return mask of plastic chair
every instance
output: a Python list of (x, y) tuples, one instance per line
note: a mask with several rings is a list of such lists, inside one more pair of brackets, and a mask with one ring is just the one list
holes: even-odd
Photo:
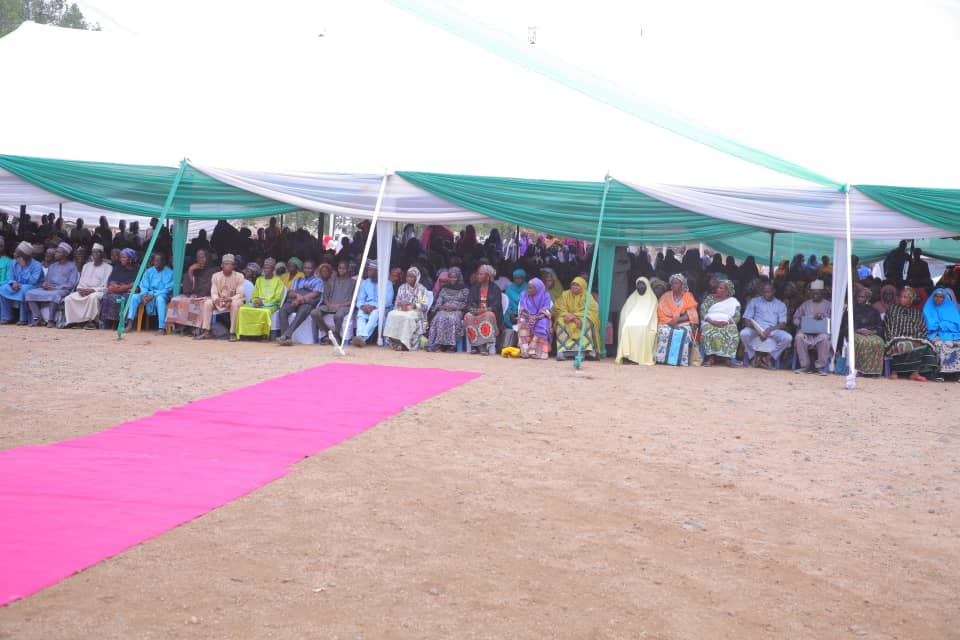
[[(142, 303), (138, 308), (136, 328), (138, 332), (142, 331), (143, 321), (145, 314), (146, 303)], [(172, 330), (172, 326), (168, 325), (167, 325), (164, 330), (168, 335)], [(148, 314), (147, 318), (156, 317), (158, 318), (158, 326), (159, 324), (159, 319), (158, 315)]]

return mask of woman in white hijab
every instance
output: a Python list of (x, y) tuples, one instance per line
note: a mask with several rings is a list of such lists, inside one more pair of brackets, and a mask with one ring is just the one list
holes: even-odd
[(653, 365), (657, 340), (657, 313), (658, 301), (646, 277), (641, 277), (636, 280), (636, 291), (629, 296), (621, 309), (620, 318), (619, 341), (616, 362), (619, 364), (626, 360), (643, 365)]

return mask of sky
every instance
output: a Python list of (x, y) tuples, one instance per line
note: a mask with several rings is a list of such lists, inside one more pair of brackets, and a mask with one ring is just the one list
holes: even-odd
[[(134, 146), (129, 135), (140, 127), (134, 108), (92, 125), (93, 133), (107, 139), (98, 152), (122, 155), (121, 161), (143, 161), (182, 148), (193, 160), (224, 166), (352, 171), (408, 169), (599, 180), (606, 171), (637, 181), (792, 184), (792, 180), (723, 157), (495, 58), (401, 12), (384, 0), (273, 0), (269, 3), (240, 0), (80, 0), (81, 9), (122, 47), (151, 49), (151, 59), (175, 60), (175, 76), (159, 64), (142, 90), (176, 125)], [(951, 79), (960, 60), (960, 2), (949, 0), (807, 0), (801, 3), (775, 0), (653, 0), (576, 2), (531, 0), (449, 0), (449, 4), (524, 41), (535, 26), (538, 48), (605, 77), (672, 113), (842, 181), (960, 187), (954, 160), (960, 137), (955, 121), (960, 93)], [(89, 139), (77, 137), (76, 147), (91, 146)]]

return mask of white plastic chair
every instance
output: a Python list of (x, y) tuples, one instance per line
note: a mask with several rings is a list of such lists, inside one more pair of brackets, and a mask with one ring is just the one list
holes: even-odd
[(278, 330), (279, 308), (282, 308), (285, 301), (288, 293), (288, 289), (284, 286), (282, 297), (277, 311), (274, 312), (271, 316), (271, 331)]

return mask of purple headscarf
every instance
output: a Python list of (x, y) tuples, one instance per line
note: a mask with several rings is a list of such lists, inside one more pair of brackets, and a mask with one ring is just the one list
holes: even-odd
[[(526, 313), (533, 316), (545, 309), (552, 309), (552, 300), (543, 282), (538, 278), (533, 278), (527, 283), (536, 289), (536, 293), (531, 297), (527, 290), (520, 295), (519, 307)], [(551, 321), (546, 318), (539, 318), (533, 327), (533, 333), (539, 336), (546, 338), (550, 338)]]

